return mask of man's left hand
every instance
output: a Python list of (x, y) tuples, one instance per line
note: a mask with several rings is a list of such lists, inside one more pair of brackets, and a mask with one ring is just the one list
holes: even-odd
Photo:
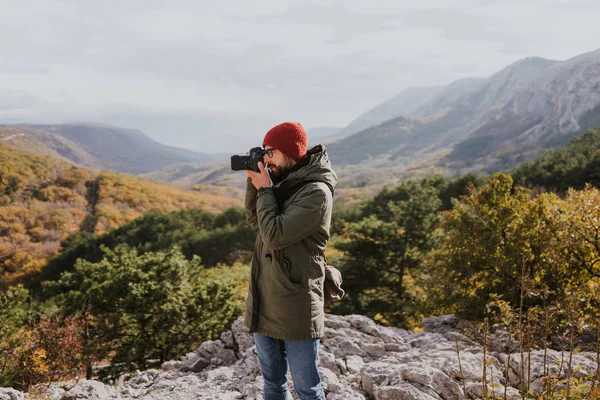
[(261, 188), (266, 188), (270, 187), (270, 179), (269, 175), (262, 162), (258, 162), (258, 165), (260, 172), (258, 173), (251, 170), (246, 171), (248, 176), (252, 179), (253, 184), (257, 190)]

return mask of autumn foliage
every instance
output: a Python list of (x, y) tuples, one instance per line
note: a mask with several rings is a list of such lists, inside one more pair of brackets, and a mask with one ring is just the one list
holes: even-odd
[[(247, 225), (242, 208), (229, 208), (235, 201), (215, 195), (186, 192), (125, 174), (87, 171), (58, 161), (0, 148), (0, 385), (22, 388), (63, 378), (102, 359), (129, 370), (178, 357), (202, 341), (217, 337), (239, 314), (247, 284), (249, 254), (257, 231)], [(422, 317), (451, 313), (470, 320), (513, 327), (518, 319), (519, 333), (532, 346), (547, 346), (558, 337), (570, 351), (576, 347), (576, 336), (596, 330), (600, 315), (600, 180), (600, 130), (591, 130), (566, 149), (554, 151), (514, 172), (520, 185), (516, 185), (511, 174), (501, 173), (486, 177), (470, 175), (451, 179), (439, 176), (403, 182), (351, 207), (335, 204), (331, 238), (327, 253), (329, 263), (342, 269), (347, 297), (327, 311), (344, 314), (361, 313), (382, 323), (412, 328), (419, 326)], [(17, 283), (21, 282), (36, 286), (32, 293)], [(569, 379), (561, 383), (571, 395)]]
[(49, 313), (40, 314), (35, 310), (27, 307), (28, 297), (28, 292), (20, 286), (14, 286), (0, 296), (0, 304), (3, 308), (0, 312), (0, 386), (10, 386), (23, 390), (33, 385), (41, 383), (50, 383), (76, 374), (81, 363), (80, 356), (82, 340), (82, 321), (79, 315), (63, 317)]
[(194, 208), (201, 208), (210, 212), (217, 212), (241, 203), (241, 199), (197, 192), (188, 192), (157, 182), (152, 182), (130, 175), (105, 171), (97, 172), (76, 167), (65, 162), (0, 145), (0, 228), (0, 287), (27, 281), (37, 276), (47, 263), (48, 258), (55, 254), (62, 241), (70, 235), (81, 230), (98, 233), (102, 233), (131, 221), (149, 211), (164, 212)]

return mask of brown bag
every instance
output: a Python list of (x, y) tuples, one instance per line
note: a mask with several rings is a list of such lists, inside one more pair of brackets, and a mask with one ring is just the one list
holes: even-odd
[(333, 302), (341, 300), (345, 296), (345, 291), (341, 288), (342, 280), (341, 272), (337, 269), (332, 266), (327, 265), (325, 269), (324, 294), (324, 306), (327, 306)]

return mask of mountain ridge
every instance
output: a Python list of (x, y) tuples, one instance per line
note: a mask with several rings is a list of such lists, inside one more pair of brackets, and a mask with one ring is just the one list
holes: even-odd
[(55, 155), (57, 153), (64, 159), (87, 168), (104, 169), (120, 172), (140, 174), (160, 169), (169, 165), (185, 162), (212, 162), (221, 157), (196, 152), (162, 144), (151, 139), (139, 130), (118, 127), (106, 124), (94, 123), (67, 123), (63, 124), (24, 124), (0, 125), (0, 134), (4, 133), (0, 138), (13, 136), (4, 142), (15, 147), (25, 149), (37, 148), (39, 152)]
[[(494, 172), (510, 168), (521, 162), (533, 159), (545, 149), (567, 141), (587, 128), (600, 123), (600, 49), (563, 61), (549, 60), (537, 57), (525, 58), (512, 64), (483, 80), (458, 80), (439, 91), (415, 113), (425, 115), (398, 116), (377, 125), (352, 134), (328, 145), (332, 162), (340, 167), (341, 181), (353, 171), (373, 169), (374, 162), (386, 172), (385, 176), (393, 175), (397, 180), (434, 171), (452, 175), (469, 172)], [(371, 174), (373, 182), (382, 182), (378, 174)], [(452, 93), (454, 87), (461, 89)]]

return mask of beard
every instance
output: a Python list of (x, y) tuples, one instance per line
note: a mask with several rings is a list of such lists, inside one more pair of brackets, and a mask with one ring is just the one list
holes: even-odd
[(268, 164), (267, 167), (269, 170), (269, 174), (272, 181), (274, 185), (283, 180), (293, 166), (291, 160), (285, 160), (283, 165)]

